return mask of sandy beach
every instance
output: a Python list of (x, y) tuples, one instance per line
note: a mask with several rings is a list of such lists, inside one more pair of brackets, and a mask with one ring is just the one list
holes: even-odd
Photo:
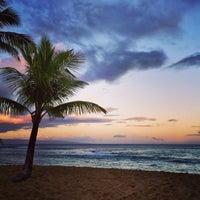
[(16, 183), (11, 182), (12, 177), (16, 175), (20, 170), (22, 166), (0, 166), (0, 199), (5, 200), (20, 200), (24, 199), (29, 200), (102, 200), (169, 200), (198, 200), (200, 196), (200, 175), (182, 174), (159, 172), (138, 171), (132, 170), (108, 169), (87, 168), (71, 167), (60, 167), (34, 166), (32, 177), (24, 182)]

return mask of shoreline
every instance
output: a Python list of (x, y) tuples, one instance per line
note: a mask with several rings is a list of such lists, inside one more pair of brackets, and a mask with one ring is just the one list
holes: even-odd
[[(89, 166), (91, 167), (85, 166), (73, 166), (57, 165), (46, 165), (34, 164), (33, 166), (33, 170), (34, 172), (34, 168), (40, 167), (55, 168), (59, 167), (61, 168), (65, 167), (63, 168), (78, 168), (95, 169), (103, 169), (107, 170), (105, 169), (112, 170), (120, 170), (142, 172), (148, 172), (163, 173), (176, 174), (191, 175), (195, 175), (200, 176), (200, 173), (181, 172), (171, 171), (165, 171), (159, 170), (161, 171), (155, 170), (149, 170), (141, 169), (125, 168), (119, 168), (105, 167), (101, 167)], [(12, 164), (14, 165), (8, 164), (0, 164), (0, 170), (2, 166), (3, 167), (7, 167), (5, 166), (12, 167), (16, 167), (20, 169), (19, 167), (21, 167), (22, 170), (23, 165), (19, 164)]]
[(16, 183), (12, 183), (11, 180), (22, 168), (22, 166), (0, 165), (0, 184), (2, 191), (0, 194), (0, 199), (4, 199), (8, 200), (15, 199), (15, 200), (22, 199), (32, 200), (49, 199), (56, 199), (63, 200), (68, 199), (72, 200), (76, 199), (87, 200), (96, 200), (100, 199), (105, 200), (112, 199), (110, 200), (121, 199), (139, 199), (144, 200), (159, 199), (166, 200), (164, 199), (177, 200), (177, 199), (184, 200), (195, 200), (199, 198), (200, 194), (200, 175), (198, 174), (177, 173), (171, 172), (165, 172), (147, 171), (123, 169), (98, 168), (78, 167), (52, 166), (33, 166), (33, 170), (32, 177), (24, 182)]

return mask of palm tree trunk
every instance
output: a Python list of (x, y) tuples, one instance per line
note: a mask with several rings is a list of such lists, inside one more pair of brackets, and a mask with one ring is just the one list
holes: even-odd
[(31, 178), (33, 162), (35, 147), (36, 140), (39, 126), (40, 122), (40, 121), (33, 120), (33, 124), (31, 133), (27, 150), (25, 162), (23, 168), (23, 169), (13, 180), (13, 182), (19, 182), (28, 179), (30, 176)]
[(23, 167), (23, 171), (25, 171), (29, 174), (31, 175), (32, 170), (33, 162), (35, 147), (36, 140), (38, 131), (39, 123), (34, 123), (32, 129), (32, 131), (30, 137), (27, 151), (26, 156), (25, 162)]

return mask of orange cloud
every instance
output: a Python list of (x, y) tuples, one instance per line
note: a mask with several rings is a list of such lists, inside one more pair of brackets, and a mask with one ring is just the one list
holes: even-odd
[(178, 120), (176, 119), (170, 118), (172, 119), (168, 119), (168, 122), (178, 122)]
[(29, 123), (31, 119), (30, 116), (26, 115), (27, 116), (20, 116), (16, 117), (8, 115), (1, 115), (0, 113), (0, 123), (9, 123), (18, 124), (25, 123)]

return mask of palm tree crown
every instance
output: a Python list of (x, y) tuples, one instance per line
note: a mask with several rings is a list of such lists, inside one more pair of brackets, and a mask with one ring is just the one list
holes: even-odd
[(0, 50), (3, 51), (7, 52), (15, 56), (19, 55), (17, 50), (19, 47), (20, 46), (26, 46), (31, 44), (32, 42), (31, 38), (27, 35), (25, 34), (21, 34), (13, 32), (6, 31), (2, 31), (2, 29), (8, 26), (19, 26), (21, 22), (20, 23), (20, 18), (18, 14), (12, 8), (8, 7), (7, 6), (6, 2), (4, 0), (0, 0)]
[[(28, 112), (33, 115), (38, 111), (42, 117), (47, 114), (51, 117), (64, 117), (64, 115), (72, 114), (73, 113), (82, 114), (86, 112), (107, 112), (99, 106), (95, 106), (95, 103), (79, 101), (67, 103), (65, 101), (69, 99), (71, 96), (75, 95), (77, 90), (88, 84), (79, 80), (72, 74), (70, 70), (78, 70), (77, 65), (83, 61), (83, 56), (80, 54), (74, 53), (73, 50), (62, 51), (56, 52), (49, 39), (44, 35), (38, 47), (33, 46), (20, 50), (26, 62), (26, 71), (23, 73), (12, 67), (5, 67), (0, 69), (1, 74), (5, 83), (16, 97), (16, 101), (11, 100), (9, 101), (5, 98), (1, 97), (0, 101), (1, 111), (5, 113), (18, 114), (24, 114), (24, 112)], [(10, 106), (15, 102), (16, 103), (12, 110)]]
[(71, 71), (76, 70), (79, 63), (83, 62), (83, 55), (76, 53), (72, 50), (62, 51), (56, 51), (49, 39), (45, 35), (38, 46), (32, 45), (31, 47), (21, 48), (21, 53), (25, 60), (26, 61), (25, 72), (23, 73), (12, 67), (5, 67), (0, 69), (0, 72), (6, 85), (9, 87), (16, 98), (14, 100), (2, 97), (0, 97), (0, 113), (16, 115), (20, 115), (26, 113), (30, 113), (32, 118), (33, 125), (25, 162), (23, 174), (29, 176), (32, 168), (34, 149), (37, 133), (40, 122), (45, 115), (54, 118), (62, 118), (73, 113), (77, 114), (101, 112), (106, 113), (105, 109), (95, 103), (83, 101), (76, 101), (68, 102), (69, 98), (75, 94), (77, 90), (84, 87), (87, 83), (84, 82), (78, 79)]

